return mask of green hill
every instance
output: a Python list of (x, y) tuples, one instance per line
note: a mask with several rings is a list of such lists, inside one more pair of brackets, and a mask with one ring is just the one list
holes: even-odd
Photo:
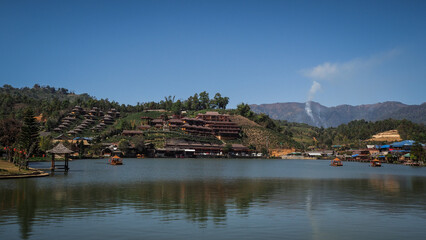
[(71, 112), (74, 106), (78, 105), (82, 107), (86, 113), (94, 107), (106, 112), (113, 108), (121, 113), (121, 117), (117, 118), (98, 131), (91, 130), (94, 125), (102, 123), (102, 118), (97, 118), (96, 121), (75, 136), (92, 137), (97, 143), (104, 142), (118, 142), (124, 138), (131, 141), (133, 137), (125, 137), (121, 135), (123, 130), (136, 130), (143, 124), (141, 117), (159, 118), (160, 116), (167, 117), (184, 112), (185, 117), (194, 117), (198, 114), (208, 111), (215, 111), (231, 115), (231, 120), (241, 126), (241, 133), (239, 138), (232, 140), (219, 140), (214, 137), (204, 137), (187, 134), (179, 129), (165, 131), (154, 127), (144, 131), (143, 136), (137, 136), (148, 143), (153, 143), (155, 147), (162, 147), (167, 139), (179, 139), (188, 141), (219, 144), (231, 144), (238, 143), (259, 151), (264, 151), (268, 149), (294, 148), (304, 150), (311, 146), (319, 148), (329, 148), (333, 145), (342, 145), (356, 147), (366, 146), (365, 140), (369, 139), (375, 134), (390, 130), (398, 130), (402, 138), (426, 142), (426, 127), (422, 124), (417, 124), (407, 120), (395, 120), (391, 119), (373, 122), (362, 120), (357, 120), (331, 128), (320, 128), (301, 123), (296, 123), (283, 120), (275, 120), (264, 114), (257, 114), (250, 110), (250, 106), (246, 104), (239, 104), (236, 109), (227, 110), (226, 105), (229, 98), (216, 94), (212, 100), (205, 91), (190, 97), (186, 100), (182, 101), (170, 96), (159, 102), (139, 103), (135, 106), (121, 104), (103, 99), (98, 100), (86, 94), (76, 94), (66, 89), (35, 85), (33, 88), (14, 88), (9, 85), (4, 85), (0, 90), (0, 120), (4, 123), (8, 122), (2, 120), (14, 119), (22, 123), (24, 110), (30, 107), (38, 117), (39, 130), (43, 132), (52, 132), (51, 136), (55, 137), (72, 129), (84, 123), (85, 119), (84, 115), (77, 115), (72, 123), (62, 131), (53, 132)]

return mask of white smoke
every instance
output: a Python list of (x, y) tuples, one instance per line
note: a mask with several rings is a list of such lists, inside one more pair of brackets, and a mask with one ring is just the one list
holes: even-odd
[(316, 109), (316, 117), (313, 113), (311, 103), (317, 91), (321, 89), (321, 86), (319, 82), (327, 81), (332, 83), (336, 81), (353, 81), (359, 78), (361, 74), (367, 71), (374, 71), (376, 67), (381, 65), (394, 58), (403, 52), (399, 49), (392, 49), (389, 51), (375, 54), (369, 57), (357, 58), (344, 62), (325, 62), (312, 68), (300, 70), (300, 73), (306, 77), (314, 80), (308, 94), (308, 100), (305, 106), (305, 110), (307, 114), (312, 120), (315, 126), (322, 125), (326, 125), (320, 115), (319, 109)]
[(308, 101), (312, 101), (314, 97), (316, 92), (321, 89), (321, 86), (319, 82), (315, 81), (313, 81), (313, 83), (310, 89), (308, 96)]
[(307, 114), (312, 120), (314, 122), (315, 126), (317, 126), (317, 122), (314, 117), (313, 114), (311, 107), (311, 103), (314, 97), (316, 92), (321, 89), (321, 85), (317, 81), (313, 81), (313, 83), (310, 89), (308, 96), (308, 100), (305, 105), (305, 110)]

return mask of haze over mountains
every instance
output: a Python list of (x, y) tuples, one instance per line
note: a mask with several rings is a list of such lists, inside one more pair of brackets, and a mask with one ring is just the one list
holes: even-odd
[(313, 126), (332, 127), (347, 123), (353, 120), (358, 120), (363, 119), (369, 121), (377, 121), (391, 118), (394, 119), (406, 119), (418, 123), (426, 124), (426, 102), (419, 105), (408, 105), (398, 102), (389, 101), (381, 103), (354, 106), (348, 105), (341, 105), (333, 107), (327, 107), (315, 102), (311, 102), (310, 107), (312, 113), (312, 117), (308, 116), (307, 105), (308, 104), (292, 102), (284, 103), (264, 104), (258, 105), (254, 104), (250, 105), (252, 111), (259, 113), (263, 113), (268, 114), (272, 119), (285, 120), (292, 122), (305, 123)]

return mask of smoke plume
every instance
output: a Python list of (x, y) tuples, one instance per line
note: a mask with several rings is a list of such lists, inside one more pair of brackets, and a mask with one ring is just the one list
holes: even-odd
[(313, 83), (310, 89), (308, 96), (308, 100), (305, 105), (305, 110), (308, 116), (311, 118), (315, 125), (317, 125), (317, 122), (314, 117), (312, 111), (311, 107), (311, 103), (314, 97), (316, 92), (321, 89), (321, 85), (317, 81), (313, 81)]

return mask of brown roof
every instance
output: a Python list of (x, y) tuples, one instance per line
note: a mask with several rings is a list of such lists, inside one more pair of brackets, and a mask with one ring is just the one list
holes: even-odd
[(170, 123), (182, 123), (184, 122), (180, 119), (171, 119), (167, 121)]
[(122, 134), (126, 135), (127, 134), (143, 134), (143, 131), (135, 130), (123, 130)]
[(182, 120), (187, 121), (191, 121), (204, 122), (204, 120), (203, 119), (193, 118), (188, 118), (184, 117), (186, 118), (182, 118)]
[(54, 138), (56, 140), (68, 140), (70, 139), (66, 136), (62, 134)]
[(47, 151), (48, 153), (61, 154), (73, 153), (74, 151), (71, 150), (67, 148), (61, 143), (60, 143), (52, 149)]

